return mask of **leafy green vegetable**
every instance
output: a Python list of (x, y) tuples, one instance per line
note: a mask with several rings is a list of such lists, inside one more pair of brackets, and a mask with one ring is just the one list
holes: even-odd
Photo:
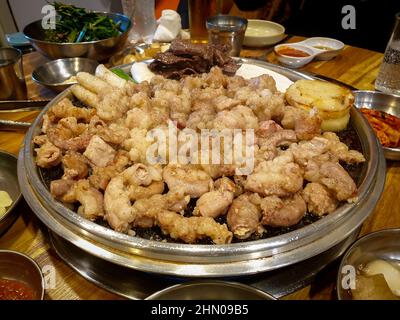
[(122, 32), (121, 27), (121, 21), (116, 22), (106, 16), (92, 12), (88, 12), (83, 8), (76, 7), (72, 5), (68, 5), (58, 2), (54, 2), (53, 5), (55, 8), (57, 13), (56, 22), (56, 29), (49, 29), (45, 31), (45, 40), (58, 43), (95, 41), (117, 36)]
[(112, 72), (121, 78), (126, 80), (131, 81), (136, 83), (136, 82), (129, 74), (125, 72), (121, 69), (117, 68), (115, 68), (111, 69)]

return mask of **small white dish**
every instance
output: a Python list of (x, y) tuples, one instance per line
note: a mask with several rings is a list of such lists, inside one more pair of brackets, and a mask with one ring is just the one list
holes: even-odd
[[(328, 60), (332, 59), (338, 55), (342, 51), (344, 47), (344, 43), (338, 40), (330, 38), (318, 37), (314, 37), (306, 39), (300, 42), (290, 43), (278, 45), (274, 47), (274, 50), (280, 63), (289, 67), (296, 68), (301, 67), (310, 62), (314, 59), (319, 60)], [(284, 47), (293, 48), (304, 52), (310, 55), (306, 57), (297, 57), (279, 52)]]
[(320, 37), (313, 37), (297, 43), (312, 47), (320, 52), (315, 57), (316, 60), (328, 60), (332, 59), (338, 55), (340, 51), (342, 51), (344, 47), (344, 43), (338, 40), (332, 38)]
[(243, 43), (245, 46), (254, 47), (264, 47), (269, 45), (273, 45), (277, 43), (282, 40), (285, 36), (285, 28), (281, 25), (277, 23), (265, 20), (249, 19)]
[[(283, 44), (275, 46), (274, 50), (276, 55), (279, 62), (284, 65), (291, 68), (298, 68), (303, 66), (313, 60), (316, 54), (312, 48), (300, 44), (294, 43), (296, 44), (289, 43), (291, 44)], [(282, 50), (287, 48), (294, 49), (294, 50), (303, 52), (309, 55), (304, 57), (298, 57), (286, 54)]]

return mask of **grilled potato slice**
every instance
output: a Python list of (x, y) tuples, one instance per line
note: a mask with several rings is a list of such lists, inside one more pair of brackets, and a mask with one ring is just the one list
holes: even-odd
[(317, 109), (319, 115), (323, 121), (321, 126), (323, 130), (336, 131), (343, 130), (347, 125), (350, 117), (349, 114), (350, 108), (354, 102), (354, 96), (350, 90), (335, 84), (324, 81), (316, 80), (299, 80), (293, 84), (287, 89), (285, 97), (288, 103), (293, 106), (309, 111), (312, 109)]

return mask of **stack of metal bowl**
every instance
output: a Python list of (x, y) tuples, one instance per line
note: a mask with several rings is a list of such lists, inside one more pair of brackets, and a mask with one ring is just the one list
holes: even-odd
[[(222, 245), (200, 245), (160, 242), (149, 240), (120, 233), (85, 219), (53, 198), (41, 178), (35, 163), (33, 137), (40, 133), (43, 116), (49, 107), (71, 94), (69, 89), (56, 97), (40, 114), (26, 135), (25, 142), (19, 156), (18, 176), (24, 197), (37, 216), (56, 234), (90, 254), (118, 265), (137, 270), (183, 277), (220, 277), (249, 275), (281, 268), (311, 258), (325, 251), (346, 239), (353, 234), (373, 210), (383, 190), (386, 166), (381, 148), (365, 118), (353, 107), (351, 111), (351, 123), (357, 132), (367, 161), (364, 165), (359, 185), (359, 196), (355, 204), (344, 204), (333, 213), (315, 222), (300, 229), (266, 239)], [(301, 79), (313, 79), (312, 77), (299, 72), (263, 62), (247, 59), (242, 59), (244, 63), (249, 63), (266, 68), (279, 73), (294, 81)], [(129, 71), (131, 65), (124, 65), (124, 71)]]

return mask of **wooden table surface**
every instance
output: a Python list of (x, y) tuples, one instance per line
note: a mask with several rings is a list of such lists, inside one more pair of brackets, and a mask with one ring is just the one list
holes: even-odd
[[(53, 265), (56, 271), (56, 289), (47, 290), (46, 299), (119, 299), (119, 297), (102, 289), (87, 281), (62, 262), (51, 248), (47, 239), (46, 229), (23, 201), (18, 207), (20, 216), (11, 228), (0, 239), (0, 248), (21, 251), (32, 257), (42, 266)], [(346, 46), (339, 56), (330, 61), (315, 61), (299, 70), (309, 71), (336, 79), (360, 89), (373, 89), (375, 80), (382, 60), (382, 54), (359, 48)], [(399, 163), (388, 161), (385, 191), (373, 213), (364, 224), (360, 234), (364, 234), (381, 229), (400, 227), (400, 204), (398, 200), (400, 181), (400, 167)], [(332, 299), (334, 295), (334, 285), (337, 269), (337, 264), (333, 264), (321, 272), (321, 273), (311, 285), (288, 296), (283, 299)], [(53, 93), (32, 82), (31, 73), (34, 68), (47, 60), (37, 52), (24, 55), (24, 65), (29, 97), (35, 99), (55, 97)], [(0, 135), (0, 149), (17, 154), (25, 133), (7, 132), (2, 131)], [(266, 49), (257, 50), (246, 48), (242, 50), (242, 57), (260, 57), (276, 64), (276, 57)], [(33, 112), (25, 112), (23, 113), (1, 113), (0, 118), (24, 121), (31, 121), (37, 113)], [(292, 42), (301, 40), (301, 37), (292, 37), (287, 41)]]

